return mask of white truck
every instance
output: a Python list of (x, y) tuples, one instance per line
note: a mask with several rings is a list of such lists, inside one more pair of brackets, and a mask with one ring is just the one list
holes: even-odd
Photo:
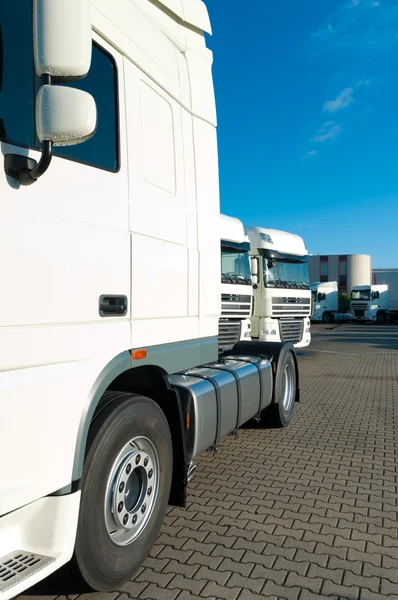
[(369, 321), (381, 324), (388, 322), (398, 321), (398, 278), (384, 273), (376, 276), (375, 280), (381, 282), (365, 286), (355, 286), (351, 292), (351, 302), (353, 311), (358, 321)]
[(344, 313), (339, 312), (339, 298), (338, 285), (336, 281), (329, 282), (317, 282), (310, 284), (313, 301), (313, 313), (311, 317), (311, 321), (327, 323), (339, 321), (347, 321), (353, 319), (353, 314), (348, 312)]
[(221, 214), (221, 317), (219, 321), (219, 333), (218, 337), (220, 354), (231, 349), (239, 340), (251, 340), (251, 319), (253, 307), (253, 290), (251, 278), (249, 253), (250, 244), (242, 223), (237, 219)]
[(296, 348), (303, 348), (308, 346), (311, 340), (310, 325), (311, 303), (311, 293), (309, 285), (308, 265), (309, 255), (303, 240), (300, 236), (279, 230), (256, 227), (247, 227), (251, 248), (251, 269), (254, 291), (255, 304), (254, 315), (252, 319), (252, 340), (257, 339), (261, 341), (287, 341), (293, 343)]
[(299, 394), (297, 362), (293, 345), (242, 341), (234, 346), (229, 357), (218, 360), (218, 323), (220, 315), (220, 220), (215, 102), (211, 70), (212, 56), (205, 43), (205, 33), (211, 31), (206, 5), (200, 0), (36, 0), (0, 2), (1, 57), (0, 138), (3, 166), (0, 172), (0, 243), (2, 292), (0, 299), (0, 454), (2, 461), (0, 484), (0, 600), (10, 599), (64, 565), (69, 581), (74, 580), (76, 589), (113, 590), (130, 578), (148, 554), (160, 530), (167, 504), (185, 506), (187, 483), (193, 473), (193, 460), (204, 450), (217, 448), (219, 440), (253, 417), (261, 420), (266, 408), (279, 426), (288, 425)]

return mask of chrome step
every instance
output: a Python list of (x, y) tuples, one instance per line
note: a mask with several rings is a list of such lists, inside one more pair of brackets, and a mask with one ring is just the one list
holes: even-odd
[(4, 592), (20, 583), (53, 562), (56, 559), (49, 557), (19, 550), (0, 558), (0, 593)]

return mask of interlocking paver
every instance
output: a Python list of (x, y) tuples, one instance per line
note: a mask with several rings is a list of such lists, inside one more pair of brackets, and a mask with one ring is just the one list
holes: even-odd
[[(398, 327), (344, 325), (331, 327), (315, 326), (312, 347), (298, 352), (301, 380), (302, 402), (297, 406), (292, 426), (286, 429), (242, 429), (236, 442), (230, 437), (223, 441), (217, 454), (204, 454), (198, 461), (198, 470), (189, 488), (187, 509), (169, 507), (161, 534), (140, 572), (119, 590), (120, 595), (100, 594), (70, 597), (74, 600), (200, 600), (393, 600), (398, 597), (398, 492), (397, 488), (398, 448)], [(43, 600), (30, 594), (18, 600)]]

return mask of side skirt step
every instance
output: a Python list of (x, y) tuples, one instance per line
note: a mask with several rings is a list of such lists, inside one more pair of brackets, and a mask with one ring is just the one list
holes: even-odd
[(15, 551), (3, 557), (0, 557), (0, 596), (1, 598), (1, 593), (6, 591), (20, 583), (53, 562), (56, 559), (49, 557), (24, 551)]

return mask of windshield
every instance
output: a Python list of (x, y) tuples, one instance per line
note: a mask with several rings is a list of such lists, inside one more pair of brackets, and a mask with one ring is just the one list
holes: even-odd
[(230, 283), (244, 285), (252, 285), (251, 277), (249, 256), (247, 251), (240, 252), (237, 250), (231, 251), (221, 248), (221, 279), (222, 283)]
[(351, 294), (351, 299), (354, 300), (358, 300), (369, 301), (370, 299), (370, 289), (366, 289), (364, 290), (353, 290)]
[(308, 262), (289, 262), (285, 259), (281, 260), (274, 260), (272, 264), (268, 264), (268, 258), (264, 257), (263, 259), (264, 279), (264, 285), (268, 287), (287, 288), (294, 288), (309, 289), (309, 285)]

